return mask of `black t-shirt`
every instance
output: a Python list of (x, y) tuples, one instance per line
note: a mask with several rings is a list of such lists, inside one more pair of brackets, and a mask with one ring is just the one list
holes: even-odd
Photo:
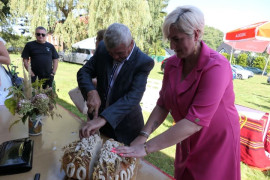
[(59, 57), (58, 53), (56, 51), (55, 47), (51, 44), (47, 42), (43, 43), (44, 44), (39, 43), (36, 41), (30, 41), (32, 42), (28, 42), (25, 46), (22, 53), (22, 58), (25, 59), (29, 59), (30, 56), (31, 60), (31, 68), (35, 75), (39, 76), (40, 77), (49, 77), (52, 71), (52, 64), (53, 66), (52, 60), (54, 59), (58, 59)]

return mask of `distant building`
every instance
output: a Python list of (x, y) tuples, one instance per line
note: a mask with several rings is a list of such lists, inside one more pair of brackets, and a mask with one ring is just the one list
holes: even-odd
[(64, 47), (63, 42), (64, 41), (60, 41), (58, 37), (53, 35), (52, 33), (48, 33), (47, 36), (47, 37), (46, 41), (54, 45), (55, 49), (58, 51), (63, 51), (64, 48), (62, 47)]
[[(220, 53), (226, 53), (230, 55), (232, 50), (232, 47), (229, 45), (223, 42), (222, 42), (220, 46), (218, 47), (216, 51)], [(233, 50), (234, 57), (236, 57), (242, 52), (240, 50)]]

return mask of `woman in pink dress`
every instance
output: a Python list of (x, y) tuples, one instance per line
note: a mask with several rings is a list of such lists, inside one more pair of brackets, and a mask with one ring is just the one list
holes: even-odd
[[(202, 37), (204, 28), (204, 17), (202, 12), (194, 6), (182, 6), (177, 8), (166, 17), (163, 27), (163, 36), (170, 41), (171, 49), (175, 50), (175, 55), (169, 58), (166, 63), (162, 88), (157, 103), (140, 135), (132, 142), (130, 147), (122, 147), (112, 150), (115, 152), (127, 157), (142, 157), (148, 154), (176, 144), (175, 169), (175, 179), (180, 180), (240, 180), (240, 134), (239, 117), (234, 104), (235, 97), (233, 89), (232, 76), (232, 71), (229, 63), (227, 59), (215, 51), (211, 49), (202, 41)], [(148, 141), (147, 140), (148, 136), (164, 121), (169, 112), (170, 112), (176, 124), (163, 133)]]

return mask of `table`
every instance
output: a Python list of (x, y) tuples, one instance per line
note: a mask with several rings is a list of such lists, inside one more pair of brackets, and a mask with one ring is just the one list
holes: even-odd
[(264, 113), (266, 112), (259, 111), (242, 106), (236, 105), (238, 112), (241, 117), (240, 124), (241, 122), (240, 141), (241, 161), (248, 165), (257, 169), (264, 170), (268, 170), (270, 167), (270, 146), (267, 141), (270, 140), (270, 126), (269, 128), (270, 120), (269, 113)]
[(1, 144), (6, 141), (15, 139), (24, 138), (28, 137), (28, 122), (25, 123), (27, 124), (24, 124), (20, 121), (19, 123), (15, 125), (9, 130), (10, 125), (16, 120), (17, 120), (21, 117), (17, 116), (12, 116), (8, 109), (4, 106), (0, 105), (0, 144)]
[[(60, 160), (63, 154), (62, 147), (74, 141), (79, 139), (79, 129), (81, 122), (79, 118), (72, 114), (61, 106), (57, 105), (57, 113), (62, 115), (62, 118), (56, 116), (54, 119), (48, 118), (45, 120), (42, 131), (42, 135), (29, 137), (34, 141), (34, 145), (33, 166), (32, 170), (28, 172), (14, 175), (0, 176), (0, 180), (33, 180), (36, 173), (40, 173), (40, 180), (60, 180), (67, 179), (63, 170), (61, 170), (61, 164)], [(152, 165), (141, 159), (139, 166), (137, 176), (137, 180), (153, 180), (151, 179), (160, 180), (168, 180), (173, 178), (163, 172)], [(25, 135), (25, 131), (21, 133)], [(24, 129), (24, 125), (22, 125)]]

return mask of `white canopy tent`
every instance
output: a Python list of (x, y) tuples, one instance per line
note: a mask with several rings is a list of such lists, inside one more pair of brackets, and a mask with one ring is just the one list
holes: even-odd
[(95, 49), (96, 45), (95, 44), (95, 39), (97, 38), (93, 37), (92, 38), (88, 38), (78, 42), (72, 45), (73, 48), (88, 49)]

